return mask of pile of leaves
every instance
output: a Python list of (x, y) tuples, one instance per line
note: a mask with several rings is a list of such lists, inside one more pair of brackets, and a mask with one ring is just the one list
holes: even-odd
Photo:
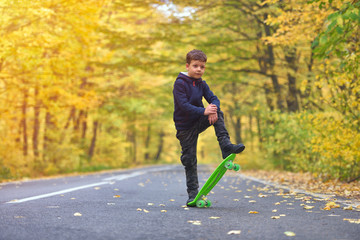
[(333, 195), (350, 199), (357, 201), (360, 201), (360, 181), (354, 181), (349, 183), (336, 180), (331, 180), (323, 181), (319, 178), (315, 178), (312, 174), (308, 173), (298, 173), (279, 171), (252, 170), (251, 170), (242, 171), (242, 174), (271, 182), (285, 186), (291, 189), (297, 189), (319, 194)]

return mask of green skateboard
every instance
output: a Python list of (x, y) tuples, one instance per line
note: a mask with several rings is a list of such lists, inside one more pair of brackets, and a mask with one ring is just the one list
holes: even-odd
[(211, 201), (206, 198), (206, 196), (214, 187), (220, 180), (223, 176), (227, 170), (233, 170), (237, 171), (240, 170), (240, 165), (232, 163), (235, 158), (236, 154), (232, 153), (234, 154), (231, 154), (222, 161), (216, 169), (207, 180), (206, 182), (192, 202), (188, 203), (188, 206), (196, 206), (201, 208), (204, 207), (210, 207), (211, 205)]

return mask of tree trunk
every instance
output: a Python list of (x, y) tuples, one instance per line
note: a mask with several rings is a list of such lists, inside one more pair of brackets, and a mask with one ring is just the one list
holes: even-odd
[(291, 112), (296, 112), (300, 110), (300, 108), (298, 98), (298, 92), (296, 84), (296, 78), (295, 76), (298, 69), (297, 62), (297, 54), (296, 56), (297, 51), (296, 48), (291, 47), (291, 48), (288, 47), (284, 49), (285, 57), (286, 63), (287, 61), (288, 69), (289, 69), (287, 74), (288, 80), (288, 90), (287, 101), (288, 111)]
[(159, 137), (159, 141), (158, 148), (155, 158), (155, 160), (156, 162), (160, 160), (160, 157), (163, 150), (164, 140), (164, 138), (165, 134), (163, 130), (161, 130)]
[(88, 157), (89, 155), (89, 162), (90, 162), (94, 154), (96, 144), (97, 134), (98, 125), (98, 121), (94, 121), (93, 124), (93, 134), (90, 147), (89, 150)]
[[(281, 91), (281, 86), (279, 83), (277, 75), (273, 74), (275, 73), (275, 56), (274, 52), (273, 47), (271, 44), (267, 44), (267, 63), (269, 68), (271, 81), (272, 83), (276, 98), (277, 108), (281, 111), (283, 112), (285, 110), (285, 106), (283, 98)], [(265, 36), (269, 37), (272, 35), (270, 26), (266, 24), (264, 24)], [(265, 13), (264, 16), (264, 20), (267, 20), (269, 14)]]
[(276, 108), (275, 107), (272, 100), (271, 93), (272, 93), (270, 84), (266, 83), (265, 82), (264, 87), (265, 97), (268, 108), (269, 106), (270, 111), (272, 111)]
[(27, 127), (27, 108), (28, 94), (28, 90), (26, 89), (24, 89), (23, 101), (22, 106), (22, 116), (21, 125), (23, 132), (22, 131), (23, 137), (23, 155), (26, 156), (28, 155), (28, 144)]
[(39, 157), (39, 147), (38, 149), (39, 141), (40, 123), (39, 116), (40, 118), (40, 100), (38, 99), (39, 93), (39, 89), (38, 84), (35, 88), (34, 97), (35, 102), (34, 109), (34, 119), (33, 134), (32, 138), (33, 146), (33, 152), (35, 157), (35, 161), (37, 161)]
[(82, 141), (85, 141), (87, 128), (87, 119), (88, 113), (86, 110), (82, 119), (81, 118), (82, 123), (81, 126), (82, 124), (81, 137)]
[(50, 133), (49, 133), (52, 129), (53, 128), (52, 117), (48, 110), (47, 112), (46, 110), (45, 119), (45, 127), (44, 131), (43, 148), (43, 161), (46, 162), (50, 159), (47, 158), (49, 154), (49, 148), (51, 141)]
[(242, 136), (242, 131), (241, 116), (236, 116), (235, 119), (234, 123), (235, 133), (235, 140), (237, 144), (240, 143), (242, 143), (242, 139), (241, 134)]
[(261, 147), (261, 143), (263, 142), (262, 134), (261, 125), (261, 120), (258, 112), (256, 115), (257, 128), (258, 136), (258, 138), (260, 143), (260, 147)]
[(148, 123), (147, 131), (146, 135), (147, 133), (145, 140), (145, 152), (144, 157), (145, 161), (149, 160), (150, 156), (149, 151), (151, 135), (151, 123)]
[(72, 107), (70, 111), (69, 116), (67, 120), (62, 133), (60, 139), (60, 144), (62, 144), (65, 138), (66, 131), (69, 127), (72, 120), (73, 120), (73, 123), (77, 122), (75, 121), (74, 121), (76, 113), (76, 108), (74, 107)]

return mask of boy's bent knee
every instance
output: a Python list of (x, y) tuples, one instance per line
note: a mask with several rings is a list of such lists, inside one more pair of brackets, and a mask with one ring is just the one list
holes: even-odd
[(181, 156), (181, 161), (183, 165), (183, 166), (188, 167), (192, 167), (197, 164), (196, 155), (192, 154), (186, 154)]

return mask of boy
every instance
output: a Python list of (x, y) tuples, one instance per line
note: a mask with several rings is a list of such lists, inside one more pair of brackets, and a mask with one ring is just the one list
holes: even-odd
[[(232, 153), (241, 153), (246, 147), (242, 144), (235, 145), (230, 142), (230, 138), (224, 123), (224, 118), (223, 113), (220, 109), (220, 102), (210, 89), (206, 82), (201, 79), (202, 75), (204, 74), (207, 57), (201, 50), (191, 50), (186, 57), (186, 68), (188, 72), (181, 72), (178, 76), (174, 84), (173, 94), (174, 96), (174, 121), (177, 132), (176, 136), (180, 142), (182, 150), (181, 161), (185, 168), (188, 197), (187, 204), (195, 199), (199, 186), (197, 172), (197, 158), (196, 154), (198, 135), (205, 130), (211, 125), (215, 127), (215, 132), (224, 159)], [(205, 109), (202, 101), (203, 96), (209, 104)]]

